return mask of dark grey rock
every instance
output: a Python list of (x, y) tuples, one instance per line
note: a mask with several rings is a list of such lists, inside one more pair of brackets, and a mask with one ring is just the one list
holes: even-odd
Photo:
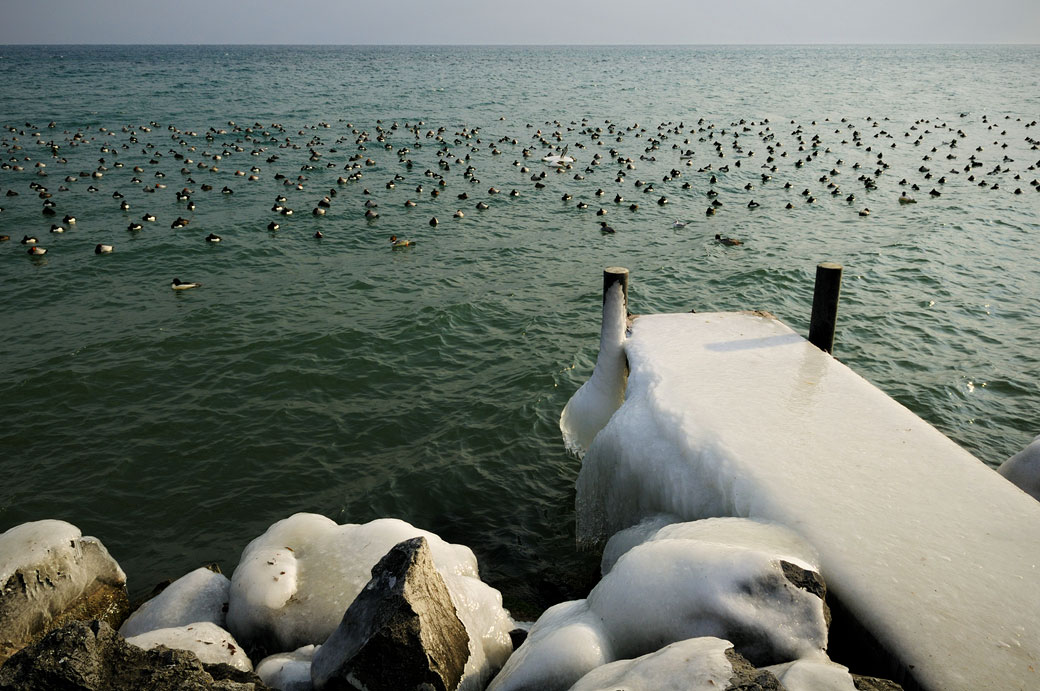
[(458, 617), (444, 581), (435, 567), (425, 537), (416, 537), (394, 546), (372, 569), (372, 578), (346, 611), (339, 626), (316, 653), (311, 666), (312, 681), (317, 690), (364, 689), (368, 691), (402, 691), (414, 689), (453, 691), (461, 680), (469, 653), (467, 632)]
[(785, 578), (794, 585), (815, 595), (823, 602), (823, 612), (826, 624), (829, 629), (831, 622), (831, 616), (826, 597), (826, 585), (822, 577), (818, 572), (808, 570), (789, 562), (781, 560), (780, 565)]
[(84, 622), (76, 621), (50, 632), (39, 641), (13, 655), (0, 669), (0, 691), (116, 691), (126, 689), (147, 689), (151, 691), (197, 691), (213, 689), (221, 691), (267, 691), (267, 687), (254, 674), (242, 671), (225, 664), (203, 665), (192, 652), (161, 647), (147, 651), (129, 644), (106, 623), (98, 621)]
[(852, 674), (855, 687), (858, 691), (903, 691), (903, 687), (895, 682), (889, 680)]
[(726, 691), (785, 691), (785, 688), (775, 676), (769, 671), (755, 668), (751, 663), (734, 649), (730, 648), (724, 652), (733, 669), (733, 675), (729, 681), (730, 685), (726, 687)]

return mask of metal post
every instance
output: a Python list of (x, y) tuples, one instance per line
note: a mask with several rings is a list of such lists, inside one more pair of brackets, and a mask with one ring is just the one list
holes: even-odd
[(841, 264), (830, 262), (819, 263), (817, 267), (808, 341), (829, 354), (833, 352), (834, 337), (842, 274), (843, 268)]

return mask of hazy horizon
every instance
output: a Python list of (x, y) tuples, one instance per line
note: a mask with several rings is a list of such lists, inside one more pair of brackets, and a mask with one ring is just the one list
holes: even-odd
[(966, 0), (924, 0), (908, 3), (892, 0), (877, 0), (869, 5), (803, 0), (748, 0), (735, 7), (719, 3), (661, 0), (651, 8), (637, 9), (619, 0), (578, 0), (562, 3), (546, 0), (483, 2), (443, 0), (435, 5), (417, 0), (400, 0), (392, 4), (330, 0), (303, 0), (287, 5), (269, 0), (241, 3), (224, 0), (183, 0), (177, 3), (151, 4), (121, 0), (43, 0), (6, 7), (0, 29), (0, 45), (649, 45), (1040, 45), (1040, 3), (1033, 0), (994, 0), (985, 4)]

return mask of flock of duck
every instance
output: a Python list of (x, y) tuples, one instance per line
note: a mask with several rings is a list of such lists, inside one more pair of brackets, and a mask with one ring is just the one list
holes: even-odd
[[(128, 234), (142, 233), (166, 215), (171, 230), (187, 229), (216, 195), (254, 207), (267, 196), (274, 219), (259, 227), (274, 233), (288, 229), (294, 206), (306, 205), (311, 212), (294, 223), (319, 240), (344, 229), (376, 226), (387, 208), (400, 208), (410, 215), (423, 205), (435, 212), (423, 225), (411, 216), (396, 219), (391, 227), (418, 232), (422, 225), (438, 228), (437, 212), (465, 219), (464, 205), (480, 212), (523, 213), (517, 198), (560, 199), (562, 213), (593, 213), (602, 234), (661, 225), (663, 211), (677, 200), (687, 210), (703, 199), (703, 221), (679, 219), (670, 225), (677, 230), (715, 223), (733, 206), (755, 212), (765, 205), (754, 198), (756, 189), (770, 188), (770, 198), (785, 197), (784, 210), (825, 203), (831, 213), (872, 214), (866, 203), (899, 206), (940, 198), (949, 188), (1040, 192), (1040, 184), (1034, 175), (1040, 160), (1018, 162), (1009, 153), (1040, 151), (1040, 142), (1032, 136), (1038, 121), (962, 113), (951, 124), (941, 119), (920, 119), (904, 127), (870, 116), (798, 123), (744, 120), (719, 125), (702, 117), (693, 122), (663, 122), (651, 127), (586, 119), (508, 126), (503, 118), (492, 126), (431, 126), (423, 122), (376, 121), (370, 129), (342, 121), (291, 129), (279, 123), (211, 127), (204, 133), (157, 123), (68, 130), (57, 126), (7, 125), (0, 141), (7, 155), (0, 168), (7, 210), (0, 208), (0, 228), (48, 225), (55, 248), (65, 251), (64, 234), (78, 227), (76, 213), (97, 217), (96, 226), (123, 217)], [(48, 254), (37, 236), (27, 231), (20, 240), (33, 259)], [(414, 248), (418, 241), (394, 234), (388, 236), (391, 249)], [(114, 242), (95, 242), (92, 251), (99, 256), (114, 253)], [(742, 240), (710, 232), (721, 246), (740, 247)], [(898, 175), (889, 170), (895, 160), (918, 166)], [(182, 291), (202, 284), (174, 278), (170, 287)], [(150, 209), (137, 219), (131, 210), (143, 200)], [(84, 203), (83, 191), (112, 202)], [(210, 231), (203, 241), (220, 244), (222, 237)], [(602, 218), (616, 212), (624, 215), (612, 224)], [(28, 220), (42, 213), (42, 223)]]

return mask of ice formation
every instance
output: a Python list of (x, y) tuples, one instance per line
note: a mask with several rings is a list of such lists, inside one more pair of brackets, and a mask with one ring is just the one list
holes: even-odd
[(1040, 436), (1038, 436), (1021, 451), (1007, 460), (997, 469), (999, 473), (1035, 499), (1040, 500)]
[(198, 568), (173, 582), (160, 593), (140, 606), (122, 625), (119, 630), (120, 634), (129, 638), (152, 630), (183, 626), (199, 622), (209, 622), (221, 627), (226, 626), (226, 613), (230, 583), (227, 577), (205, 568)]
[[(522, 689), (566, 689), (591, 669), (616, 660), (647, 655), (670, 643), (705, 636), (716, 636), (739, 642), (735, 649), (757, 666), (798, 659), (825, 659), (827, 628), (822, 599), (791, 584), (783, 574), (780, 557), (753, 544), (773, 527), (764, 525), (759, 532), (734, 523), (718, 522), (704, 529), (676, 525), (673, 537), (658, 536), (628, 550), (584, 600), (564, 603), (548, 610), (533, 626), (525, 643), (514, 653), (488, 691), (518, 691)], [(731, 545), (725, 541), (726, 528), (755, 537)], [(683, 527), (708, 539), (683, 537)]]
[(824, 660), (800, 660), (764, 668), (775, 675), (787, 691), (856, 691), (857, 688), (848, 668), (833, 662)]
[(232, 577), (227, 627), (242, 641), (263, 646), (268, 652), (289, 651), (311, 644), (321, 644), (336, 629), (348, 607), (371, 577), (371, 568), (398, 542), (421, 535), (427, 538), (436, 567), (444, 578), (458, 614), (470, 637), (470, 655), (461, 689), (478, 688), (502, 665), (512, 649), (509, 633), (514, 624), (502, 606), (500, 593), (479, 580), (476, 558), (468, 547), (447, 543), (436, 535), (395, 519), (379, 519), (366, 524), (339, 524), (321, 515), (300, 513), (278, 522), (246, 547)]
[(714, 516), (755, 517), (792, 528), (816, 549), (828, 586), (915, 682), (929, 688), (1034, 687), (1040, 663), (1040, 568), (1040, 505), (898, 403), (775, 319), (750, 313), (700, 313), (642, 316), (634, 321), (624, 344), (630, 370), (624, 402), (595, 437), (583, 460), (576, 495), (579, 539), (594, 543), (657, 514), (671, 515), (685, 521)]
[(198, 622), (190, 625), (152, 630), (135, 636), (127, 637), (127, 642), (143, 649), (150, 649), (161, 645), (169, 648), (192, 651), (203, 663), (212, 664), (224, 663), (245, 671), (252, 671), (253, 667), (248, 657), (229, 632), (211, 622)]
[(589, 672), (571, 687), (569, 691), (614, 691), (620, 689), (637, 689), (659, 691), (717, 691), (730, 687), (730, 679), (733, 675), (733, 667), (724, 652), (734, 646), (730, 642), (715, 637), (699, 637), (673, 643), (657, 651), (633, 660), (623, 660), (604, 665)]
[(672, 522), (666, 517), (656, 516), (628, 529), (616, 533), (608, 542), (602, 557), (601, 568), (603, 575), (607, 574), (619, 558), (633, 547), (648, 541), (660, 539), (684, 539), (739, 548), (752, 549), (770, 553), (775, 558), (795, 564), (807, 570), (819, 571), (819, 563), (815, 550), (798, 535), (780, 525), (750, 519), (736, 518), (714, 518), (682, 523)]
[(73, 583), (80, 583), (80, 591), (99, 575), (85, 568), (76, 568), (83, 563), (86, 553), (98, 553), (98, 558), (89, 560), (91, 566), (103, 559), (110, 563), (105, 569), (105, 577), (125, 584), (126, 575), (110, 556), (100, 541), (93, 537), (84, 537), (77, 527), (64, 521), (49, 519), (20, 524), (0, 534), (0, 586), (4, 585), (19, 569), (36, 564), (46, 563), (63, 564), (63, 575)]
[(594, 438), (624, 401), (626, 370), (624, 347), (627, 313), (622, 285), (615, 282), (608, 290), (605, 299), (598, 357), (592, 376), (579, 389), (568, 402), (561, 416), (560, 426), (567, 449), (580, 456), (584, 454)]
[(255, 672), (267, 686), (282, 691), (310, 691), (312, 687), (310, 669), (313, 658), (320, 646), (309, 645), (288, 653), (281, 653), (264, 658), (256, 665)]

